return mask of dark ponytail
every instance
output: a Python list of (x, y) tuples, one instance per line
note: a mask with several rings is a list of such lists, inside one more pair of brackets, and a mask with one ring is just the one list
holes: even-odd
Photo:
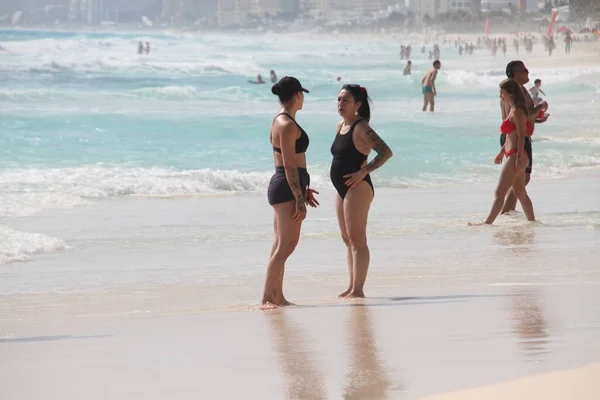
[(359, 85), (344, 85), (343, 89), (350, 92), (355, 102), (359, 102), (362, 104), (358, 110), (358, 115), (369, 123), (371, 115), (370, 106), (371, 101), (368, 95), (367, 89)]

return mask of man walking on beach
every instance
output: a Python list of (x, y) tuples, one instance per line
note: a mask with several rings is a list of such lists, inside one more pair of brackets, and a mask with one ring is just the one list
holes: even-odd
[(424, 102), (423, 111), (425, 112), (427, 110), (427, 106), (429, 103), (429, 108), (432, 113), (434, 110), (434, 98), (437, 94), (435, 83), (438, 71), (441, 67), (441, 64), (439, 60), (435, 60), (433, 63), (433, 68), (428, 71), (424, 77), (422, 81), (422, 92), (424, 96)]
[[(545, 111), (548, 107), (547, 101), (543, 101), (536, 105), (525, 86), (529, 81), (529, 72), (522, 61), (516, 60), (508, 63), (506, 67), (506, 77), (515, 79), (521, 87), (526, 103), (528, 114), (528, 119), (527, 123), (528, 127), (527, 137), (525, 139), (525, 149), (529, 159), (529, 163), (526, 169), (526, 185), (529, 183), (532, 170), (533, 159), (532, 154), (532, 143), (531, 138), (534, 128), (534, 123), (542, 123), (546, 121), (548, 117), (537, 118), (538, 114), (543, 110)], [(511, 189), (506, 197), (501, 215), (515, 210), (517, 201), (517, 198), (512, 189)], [(510, 105), (506, 105), (501, 100), (501, 113), (503, 122), (510, 113)], [(502, 147), (506, 139), (506, 135), (500, 134), (500, 141)]]

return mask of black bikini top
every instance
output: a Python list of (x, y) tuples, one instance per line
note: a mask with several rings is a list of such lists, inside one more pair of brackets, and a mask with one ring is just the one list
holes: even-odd
[[(295, 153), (297, 154), (301, 153), (305, 153), (309, 145), (309, 138), (306, 132), (300, 126), (293, 117), (286, 113), (280, 113), (274, 118), (276, 118), (280, 115), (285, 115), (290, 118), (299, 129), (301, 133), (300, 137), (296, 140), (295, 145)], [(281, 153), (281, 148), (274, 146), (272, 146), (273, 151), (276, 152)]]

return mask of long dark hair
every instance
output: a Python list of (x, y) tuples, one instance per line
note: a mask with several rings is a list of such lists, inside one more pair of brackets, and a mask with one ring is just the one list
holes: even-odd
[(356, 84), (346, 84), (341, 88), (350, 92), (355, 102), (359, 102), (362, 104), (358, 110), (358, 115), (369, 123), (371, 114), (370, 107), (371, 100), (368, 95), (366, 88)]
[(526, 116), (528, 115), (527, 104), (523, 93), (522, 88), (516, 80), (512, 78), (509, 78), (502, 81), (499, 86), (503, 90), (512, 95), (514, 104), (516, 108), (522, 109)]

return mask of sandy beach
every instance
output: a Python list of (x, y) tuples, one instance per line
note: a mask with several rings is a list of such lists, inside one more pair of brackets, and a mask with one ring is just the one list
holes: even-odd
[(597, 378), (600, 374), (600, 364), (593, 364), (585, 367), (534, 376), (487, 387), (436, 396), (430, 396), (422, 400), (462, 400), (479, 399), (498, 400), (503, 399), (524, 400), (535, 399), (558, 400), (570, 398), (581, 400), (588, 400), (597, 399), (600, 392), (600, 383)]
[[(174, 283), (170, 286), (125, 288), (95, 293), (4, 294), (0, 303), (0, 396), (3, 400), (54, 399), (208, 398), (289, 399), (413, 399), (453, 392), (445, 398), (547, 398), (548, 382), (592, 396), (576, 398), (584, 400), (600, 394), (592, 376), (597, 372), (600, 359), (600, 276), (594, 262), (598, 257), (598, 231), (592, 227), (596, 217), (560, 228), (562, 235), (514, 225), (510, 218), (499, 221), (499, 227), (488, 228), (490, 243), (471, 235), (474, 230), (465, 226), (469, 214), (451, 220), (464, 219), (454, 238), (457, 247), (470, 251), (453, 250), (452, 237), (429, 240), (406, 243), (373, 239), (375, 262), (367, 287), (369, 299), (347, 302), (331, 296), (344, 284), (343, 262), (336, 261), (317, 276), (304, 272), (303, 263), (326, 263), (319, 242), (308, 229), (298, 254), (290, 263), (286, 286), (288, 297), (300, 305), (271, 312), (256, 311), (262, 273), (242, 279), (232, 286)], [(592, 210), (599, 186), (581, 186), (582, 181), (593, 182), (598, 173), (591, 171), (560, 179), (539, 180), (531, 191), (546, 220), (555, 212), (562, 213), (568, 198), (570, 210)], [(467, 209), (487, 198), (487, 188), (479, 188), (482, 196), (467, 196), (459, 189), (444, 192), (447, 199), (436, 212), (441, 216), (463, 198)], [(416, 189), (400, 194), (408, 209), (390, 218), (408, 223), (410, 202), (434, 198), (433, 193)], [(262, 197), (249, 201), (249, 209), (262, 203)], [(465, 264), (481, 271), (465, 273)], [(411, 268), (424, 261), (430, 267)], [(218, 199), (221, 206), (234, 198)], [(381, 201), (398, 203), (393, 196)], [(395, 208), (381, 204), (379, 210)], [(186, 200), (177, 200), (182, 208)]]
[(596, 398), (600, 393), (596, 378), (599, 364), (589, 368), (509, 382), (523, 377), (585, 366), (600, 360), (598, 284), (550, 287), (542, 285), (505, 285), (469, 293), (461, 290), (437, 290), (421, 295), (411, 291), (401, 297), (380, 297), (354, 302), (333, 301), (269, 312), (227, 312), (169, 316), (129, 316), (56, 320), (34, 323), (11, 322), (13, 334), (0, 340), (1, 399), (132, 399), (190, 398), (247, 399), (419, 399), (424, 396), (489, 385), (494, 386), (438, 399), (472, 398), (559, 399), (544, 395), (557, 385), (563, 389), (552, 393), (583, 393), (581, 400)]

